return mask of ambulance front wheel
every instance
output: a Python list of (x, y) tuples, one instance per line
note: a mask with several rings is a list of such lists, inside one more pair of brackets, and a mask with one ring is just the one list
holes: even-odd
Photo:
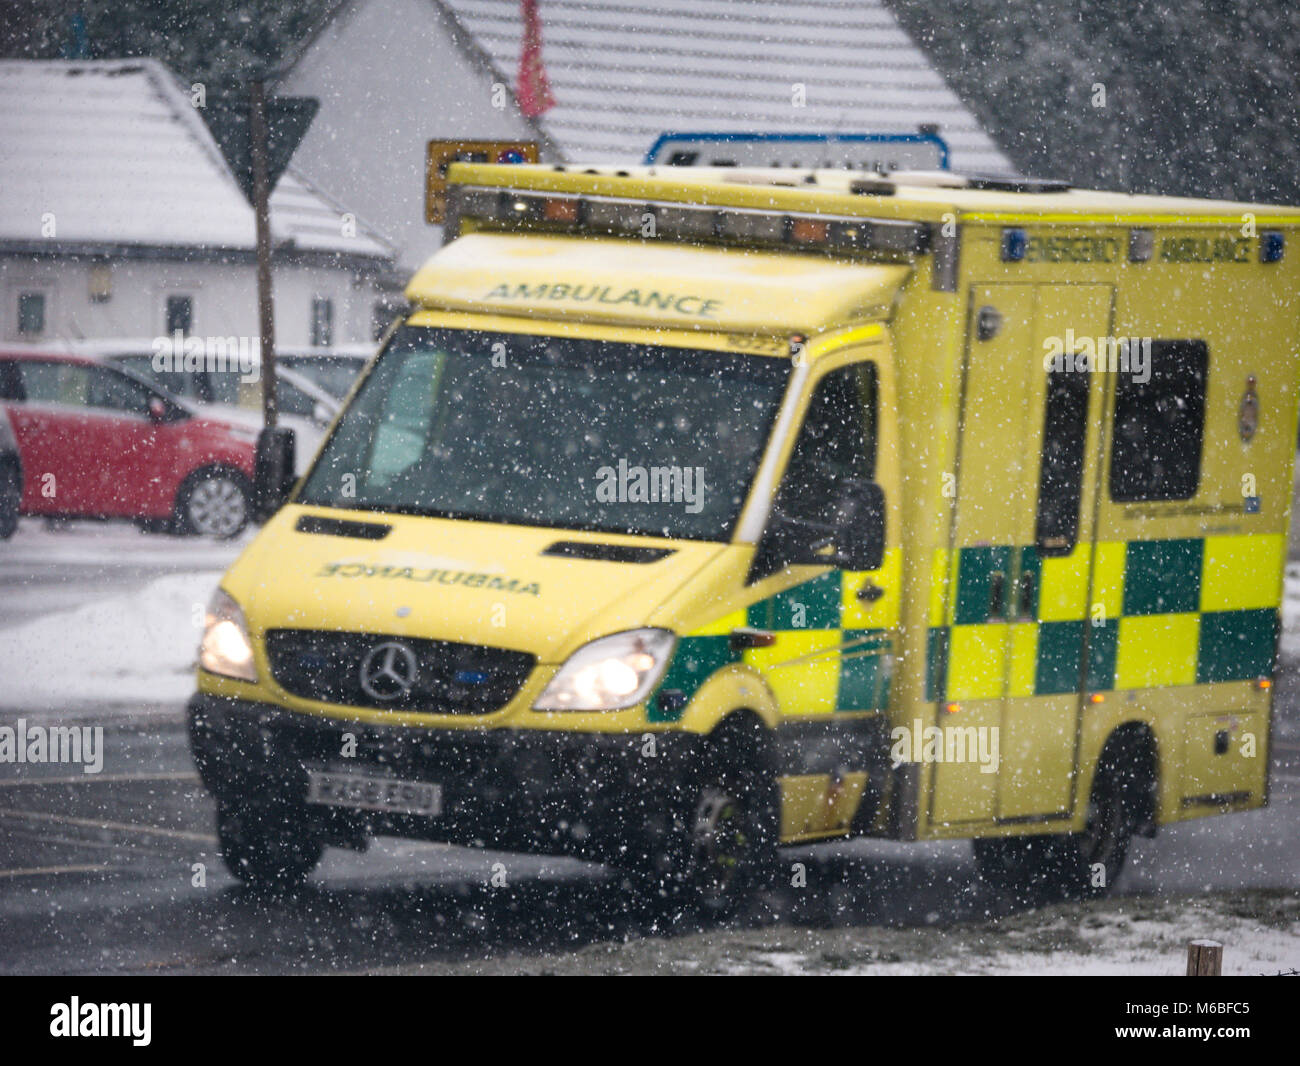
[(217, 823), (220, 851), (227, 869), (249, 887), (260, 890), (283, 890), (299, 885), (319, 862), (324, 850), (321, 841), (288, 806), (236, 805), (224, 802), (219, 805)]
[(725, 917), (741, 911), (775, 878), (779, 829), (779, 798), (770, 751), (758, 727), (727, 725), (708, 738), (693, 766), (661, 797), (650, 802), (637, 853), (627, 865), (642, 894), (652, 903), (679, 905), (707, 916)]

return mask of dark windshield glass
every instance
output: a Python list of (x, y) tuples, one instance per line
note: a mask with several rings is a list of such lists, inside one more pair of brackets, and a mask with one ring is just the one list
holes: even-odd
[(311, 504), (705, 540), (728, 540), (759, 461), (788, 377), (789, 363), (768, 357), (577, 339), (408, 327), (396, 334), (320, 454), (297, 500)]

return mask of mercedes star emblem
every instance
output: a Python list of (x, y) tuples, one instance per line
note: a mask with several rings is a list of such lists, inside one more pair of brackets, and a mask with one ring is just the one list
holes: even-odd
[(387, 642), (372, 648), (362, 661), (360, 669), (360, 684), (365, 693), (378, 701), (391, 701), (409, 693), (417, 678), (418, 672), (416, 656), (406, 645), (396, 642)]

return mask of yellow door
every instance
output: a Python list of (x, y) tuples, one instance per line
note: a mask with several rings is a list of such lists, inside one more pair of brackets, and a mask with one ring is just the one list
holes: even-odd
[[(847, 832), (864, 793), (884, 787), (883, 767), (869, 765), (883, 740), (878, 720), (889, 701), (891, 658), (898, 619), (900, 557), (896, 521), (890, 523), (882, 565), (872, 573), (798, 567), (801, 580), (791, 586), (788, 569), (755, 584), (768, 593), (748, 607), (743, 616), (749, 639), (758, 638), (765, 643), (743, 651), (743, 661), (762, 673), (780, 708), (782, 719), (778, 732), (783, 798), (782, 839), (808, 839)], [(879, 412), (893, 409), (893, 386), (887, 363), (867, 358), (829, 369), (815, 384), (774, 502), (777, 512), (813, 516), (837, 500), (844, 478), (880, 481), (890, 501), (896, 492), (896, 444), (892, 422), (882, 426)]]
[(1049, 371), (1044, 356), (1095, 346), (1109, 334), (1111, 291), (1108, 286), (988, 285), (971, 290), (971, 320), (962, 387), (962, 410), (946, 631), (946, 681), (936, 723), (943, 740), (929, 751), (935, 764), (931, 819), (945, 823), (1060, 816), (1072, 809), (1078, 719), (1086, 657), (1092, 521), (1102, 376), (1067, 360)]

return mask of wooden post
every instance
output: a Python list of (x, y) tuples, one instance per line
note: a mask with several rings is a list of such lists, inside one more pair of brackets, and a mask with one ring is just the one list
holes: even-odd
[(1205, 939), (1189, 941), (1188, 950), (1187, 976), (1221, 976), (1223, 947), (1221, 943)]
[(269, 220), (268, 135), (264, 82), (259, 74), (252, 82), (250, 89), (250, 138), (257, 248), (257, 289), (259, 313), (263, 409), (265, 428), (275, 427), (277, 423), (276, 370), (271, 267), (271, 236)]

